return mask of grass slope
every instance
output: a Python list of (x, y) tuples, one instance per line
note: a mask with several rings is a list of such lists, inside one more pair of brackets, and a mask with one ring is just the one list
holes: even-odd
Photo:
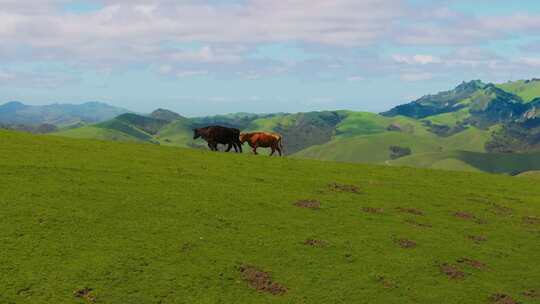
[(532, 153), (518, 154), (481, 153), (466, 151), (449, 151), (440, 153), (429, 153), (413, 155), (389, 162), (390, 164), (402, 166), (412, 166), (416, 167), (440, 169), (470, 171), (479, 171), (495, 173), (505, 173), (510, 174), (532, 170), (540, 170), (540, 152)]
[(465, 108), (458, 111), (441, 114), (427, 117), (425, 119), (430, 121), (433, 123), (440, 125), (446, 125), (452, 127), (456, 126), (458, 123), (463, 121), (469, 117), (470, 117), (469, 109)]
[[(87, 298), (94, 298), (95, 303), (469, 303), (487, 303), (491, 294), (504, 293), (525, 304), (537, 301), (521, 294), (528, 289), (540, 289), (540, 246), (540, 225), (532, 217), (540, 217), (540, 191), (535, 180), (471, 173), (373, 166), (237, 155), (148, 145), (80, 140), (0, 131), (0, 241), (0, 303), (84, 303), (88, 301), (75, 297), (76, 291), (88, 289)], [(237, 269), (242, 265), (253, 265), (269, 273), (272, 279), (289, 289), (284, 295), (276, 296), (251, 289)], [(440, 271), (440, 264), (453, 264), (466, 276), (461, 280), (452, 280)], [(297, 208), (292, 202), (303, 199), (319, 199), (322, 203), (320, 211)], [(338, 192), (328, 185), (334, 182), (359, 186), (360, 193)], [(487, 265), (483, 270), (456, 261), (462, 258), (478, 260)], [(416, 241), (416, 248), (402, 248), (396, 243), (400, 238)], [(325, 240), (328, 246), (314, 247), (304, 245), (306, 239)], [(415, 208), (426, 214), (421, 216), (397, 211), (396, 207)], [(470, 220), (453, 216), (456, 211), (472, 213), (476, 218)], [(382, 213), (362, 212), (363, 207), (382, 208)], [(468, 236), (484, 236), (486, 242), (474, 243)]]
[(520, 174), (517, 176), (524, 177), (529, 177), (536, 178), (540, 178), (540, 170), (535, 170), (537, 171), (527, 171)]
[(99, 124), (84, 126), (79, 128), (67, 129), (61, 130), (51, 134), (53, 135), (73, 138), (106, 140), (123, 141), (132, 141), (183, 147), (194, 147), (192, 124), (188, 119), (182, 117), (171, 122), (165, 120), (133, 114), (125, 114), (113, 119)]
[(89, 126), (85, 126), (78, 128), (69, 129), (61, 130), (52, 134), (52, 135), (73, 138), (86, 139), (109, 140), (115, 141), (140, 142), (145, 140), (111, 128), (105, 128), (92, 125)]
[(529, 102), (538, 97), (540, 97), (540, 80), (519, 80), (521, 81), (508, 82), (497, 86), (506, 91), (517, 95), (521, 97), (524, 101)]
[(164, 145), (184, 147), (189, 147), (193, 145), (193, 136), (192, 125), (187, 119), (183, 119), (174, 121), (164, 127), (159, 131), (157, 135), (157, 139), (160, 143)]

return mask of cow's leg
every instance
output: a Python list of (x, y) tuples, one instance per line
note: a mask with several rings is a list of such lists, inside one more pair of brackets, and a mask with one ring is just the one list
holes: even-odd
[(243, 153), (242, 147), (242, 143), (239, 141), (237, 141), (236, 144), (238, 147), (240, 153)]
[[(229, 143), (228, 145), (228, 149), (227, 147), (226, 152), (230, 152), (230, 151), (232, 148), (233, 144), (231, 143)], [(236, 146), (235, 149), (236, 151)]]
[(237, 143), (233, 142), (231, 144), (235, 151), (235, 153), (238, 153), (238, 149), (236, 144)]
[(240, 153), (242, 152), (241, 147), (238, 143), (239, 142), (233, 141), (233, 143), (232, 143), (236, 153)]
[(282, 151), (280, 147), (278, 145), (277, 150), (278, 151), (280, 158), (282, 155)]
[(257, 150), (258, 147), (256, 146), (258, 145), (254, 145), (253, 148), (253, 153), (256, 155), (258, 155)]
[(273, 156), (276, 150), (274, 146), (271, 146), (271, 152), (269, 156)]

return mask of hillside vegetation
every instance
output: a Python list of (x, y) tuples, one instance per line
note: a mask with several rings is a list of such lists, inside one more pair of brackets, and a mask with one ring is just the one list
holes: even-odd
[(537, 303), (540, 278), (540, 247), (540, 190), (535, 179), (478, 174), (261, 157), (127, 143), (81, 140), (0, 131), (0, 238), (2, 242), (0, 253), (0, 303), (389, 303), (498, 303), (496, 299), (514, 300), (524, 303)]

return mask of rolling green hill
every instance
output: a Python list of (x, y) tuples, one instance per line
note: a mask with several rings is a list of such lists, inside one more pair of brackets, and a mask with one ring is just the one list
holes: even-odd
[[(87, 125), (80, 128), (71, 128), (54, 133), (53, 135), (78, 138), (124, 141), (131, 141), (180, 146), (188, 146), (190, 135), (192, 135), (191, 124), (186, 118), (180, 117), (176, 117), (171, 121), (154, 117), (128, 113), (119, 116), (111, 120), (93, 125)], [(162, 109), (154, 116), (165, 115), (174, 115), (169, 113), (163, 114)]]
[(538, 171), (527, 171), (522, 173), (517, 176), (521, 177), (527, 177), (536, 178), (540, 178), (540, 170), (536, 170)]
[(337, 125), (336, 137), (331, 141), (327, 143), (310, 147), (293, 155), (293, 157), (352, 162), (383, 163), (392, 159), (390, 148), (394, 146), (409, 148), (413, 154), (432, 152), (440, 152), (458, 149), (480, 152), (485, 152), (484, 146), (490, 136), (490, 131), (471, 127), (459, 133), (446, 137), (442, 137), (429, 131), (424, 124), (417, 120), (401, 116), (387, 117), (369, 113), (353, 113)]
[(114, 129), (109, 128), (105, 128), (97, 126), (84, 126), (84, 127), (62, 130), (58, 132), (53, 133), (53, 135), (72, 138), (89, 139), (107, 140), (116, 141), (135, 141), (142, 142), (145, 140)]
[(474, 173), (402, 168), (262, 157), (128, 143), (71, 139), (0, 131), (0, 238), (2, 242), (0, 253), (0, 303), (387, 303), (490, 303), (491, 299), (504, 299), (537, 304), (540, 278), (540, 242), (540, 192), (536, 180)]
[(510, 82), (498, 85), (502, 89), (509, 92), (517, 95), (521, 97), (524, 101), (529, 102), (538, 97), (540, 97), (540, 79), (534, 79), (530, 80), (522, 80), (518, 81)]
[(413, 155), (389, 162), (390, 165), (410, 166), (426, 168), (454, 170), (469, 171), (480, 171), (494, 173), (500, 173), (513, 174), (533, 170), (540, 170), (540, 152), (517, 154), (487, 153), (481, 153), (466, 151), (450, 151), (441, 153), (429, 153)]

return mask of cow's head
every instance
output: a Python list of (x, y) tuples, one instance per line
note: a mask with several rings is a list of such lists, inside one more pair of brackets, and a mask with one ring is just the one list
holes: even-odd
[(200, 136), (201, 138), (200, 129), (193, 129), (194, 134), (193, 137), (194, 140), (199, 138)]
[(239, 137), (240, 143), (243, 145), (249, 138), (249, 134), (247, 133), (241, 133)]

